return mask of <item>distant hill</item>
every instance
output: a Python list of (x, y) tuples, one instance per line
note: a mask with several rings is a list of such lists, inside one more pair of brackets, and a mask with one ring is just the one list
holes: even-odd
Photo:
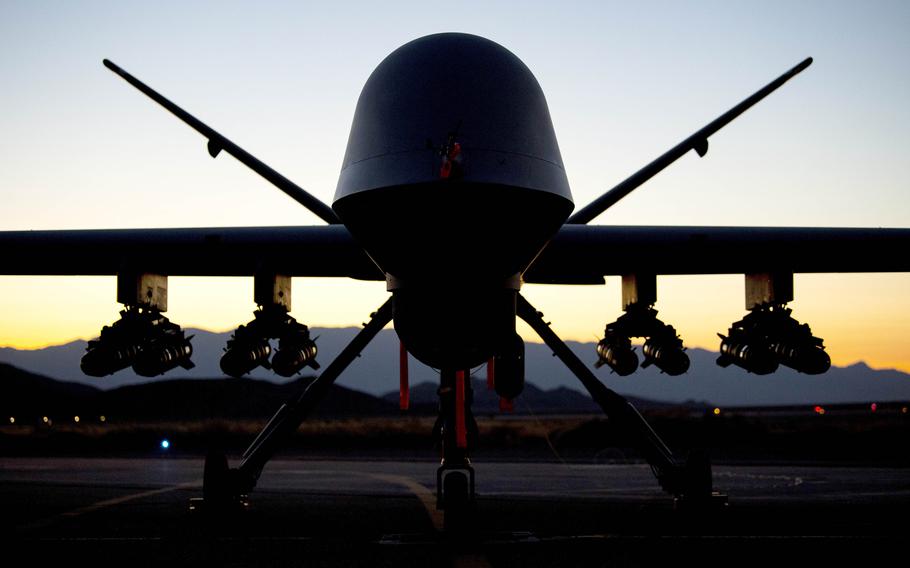
[[(613, 376), (606, 368), (594, 371), (609, 387), (627, 396), (672, 403), (696, 400), (723, 406), (757, 406), (910, 400), (910, 375), (895, 370), (874, 370), (862, 363), (843, 368), (835, 367), (822, 376), (806, 376), (785, 368), (769, 376), (752, 375), (734, 367), (723, 369), (715, 365), (716, 353), (700, 349), (690, 349), (691, 367), (687, 374), (677, 377), (662, 375), (653, 367), (626, 377)], [(37, 350), (0, 349), (0, 360), (38, 374), (106, 389), (149, 382), (147, 378), (137, 376), (128, 369), (107, 378), (99, 379), (83, 376), (79, 370), (79, 361), (85, 348), (84, 340)], [(339, 380), (339, 385), (379, 397), (398, 387), (398, 338), (393, 330), (383, 330)], [(580, 384), (545, 345), (529, 342), (526, 347), (526, 373), (528, 382), (543, 390), (564, 388), (582, 392)], [(192, 371), (176, 370), (163, 377), (206, 379), (222, 376), (218, 364), (224, 346), (231, 333), (214, 333), (201, 330), (187, 330), (195, 335), (193, 360), (197, 366)], [(319, 348), (318, 360), (325, 366), (357, 332), (357, 328), (312, 328)], [(439, 382), (436, 372), (411, 358), (410, 375), (413, 384)], [(596, 357), (593, 343), (567, 342), (571, 349), (585, 362), (592, 366)], [(283, 384), (288, 381), (260, 368), (252, 378)]]
[(12, 416), (29, 415), (33, 416), (56, 415), (70, 415), (73, 408), (94, 408), (94, 400), (103, 392), (96, 388), (78, 383), (57, 381), (44, 376), (36, 375), (7, 364), (0, 363), (0, 416)]
[[(73, 415), (96, 418), (102, 415), (117, 420), (143, 420), (258, 419), (270, 417), (282, 403), (296, 397), (311, 377), (280, 385), (259, 380), (215, 379), (182, 379), (157, 381), (144, 384), (125, 386), (106, 391), (83, 385), (58, 381), (29, 373), (6, 364), (0, 364), (0, 416), (40, 417), (45, 416), (70, 419)], [(363, 393), (335, 385), (313, 416), (331, 417), (388, 415), (398, 413), (397, 405)]]
[[(566, 387), (559, 387), (545, 391), (529, 383), (513, 404), (513, 414), (557, 414), (580, 413), (598, 413), (602, 412), (599, 406), (587, 395)], [(427, 414), (436, 414), (438, 406), (438, 382), (425, 382), (411, 386), (409, 397), (411, 410), (416, 413)], [(500, 412), (500, 399), (495, 392), (487, 389), (486, 381), (474, 378), (471, 382), (474, 394), (472, 408), (475, 415), (496, 414)], [(630, 401), (640, 410), (663, 408), (675, 405), (630, 397)], [(399, 401), (399, 390), (382, 395), (384, 400), (397, 405)], [(693, 403), (688, 406), (705, 408), (706, 404)]]
[[(120, 421), (177, 421), (207, 419), (263, 419), (272, 416), (282, 403), (296, 398), (312, 377), (281, 384), (254, 379), (172, 379), (119, 387), (107, 391), (82, 384), (58, 381), (0, 363), (0, 416), (17, 416), (21, 419), (35, 421), (44, 416), (69, 420), (76, 415), (96, 420), (101, 415)], [(325, 418), (386, 416), (399, 415), (398, 391), (381, 398), (335, 385), (312, 416)], [(599, 408), (585, 395), (566, 388), (543, 391), (529, 384), (515, 404), (515, 414), (567, 414), (599, 412)], [(413, 387), (411, 393), (411, 415), (435, 415), (437, 411), (437, 385), (426, 382)], [(499, 398), (486, 388), (485, 382), (474, 380), (475, 397), (473, 407), (475, 415), (499, 413)], [(649, 401), (635, 401), (642, 409), (665, 406)]]

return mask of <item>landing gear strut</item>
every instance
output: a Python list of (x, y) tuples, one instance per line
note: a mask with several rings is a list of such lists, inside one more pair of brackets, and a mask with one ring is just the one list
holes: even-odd
[[(373, 315), (371, 319), (316, 380), (312, 382), (296, 400), (282, 405), (246, 451), (238, 469), (230, 469), (223, 454), (210, 454), (206, 460), (202, 500), (194, 500), (191, 506), (220, 511), (246, 505), (246, 496), (255, 486), (264, 466), (281, 444), (290, 437), (319, 401), (323, 399), (334, 382), (360, 352), (393, 317), (393, 301), (390, 297)], [(710, 463), (705, 454), (693, 452), (685, 462), (677, 458), (629, 402), (602, 384), (549, 327), (542, 317), (522, 296), (518, 295), (517, 314), (533, 328), (553, 351), (579, 379), (597, 403), (626, 432), (651, 466), (661, 486), (676, 497), (677, 503), (697, 505), (725, 503), (726, 497), (712, 491)], [(445, 512), (445, 527), (448, 531), (461, 532), (470, 526), (475, 494), (475, 474), (469, 456), (477, 437), (477, 427), (470, 409), (472, 394), (469, 372), (448, 369), (441, 372), (439, 395), (440, 416), (434, 429), (441, 443), (442, 459), (437, 472), (437, 507)]]
[(469, 371), (442, 370), (440, 374), (439, 403), (439, 417), (433, 431), (441, 446), (442, 457), (440, 466), (437, 470), (437, 509), (444, 511), (444, 526), (447, 531), (460, 532), (467, 528), (473, 511), (475, 494), (475, 473), (470, 460), (469, 454), (477, 439), (477, 426), (471, 411), (473, 395)]
[(554, 353), (578, 378), (594, 400), (612, 420), (616, 422), (630, 437), (630, 442), (640, 450), (654, 472), (661, 487), (676, 498), (678, 502), (726, 502), (726, 497), (712, 491), (710, 464), (705, 453), (693, 452), (687, 461), (680, 460), (665, 444), (631, 403), (615, 392), (606, 387), (551, 329), (543, 317), (524, 297), (518, 294), (517, 314), (532, 327)]
[(239, 468), (230, 470), (223, 455), (210, 454), (206, 461), (203, 492), (205, 509), (229, 508), (236, 504), (244, 502), (246, 497), (254, 488), (264, 466), (279, 448), (280, 444), (289, 438), (318, 403), (325, 397), (333, 383), (383, 327), (391, 321), (393, 314), (393, 302), (390, 297), (372, 316), (370, 320), (364, 327), (320, 375), (304, 391), (296, 400), (283, 404), (245, 452)]

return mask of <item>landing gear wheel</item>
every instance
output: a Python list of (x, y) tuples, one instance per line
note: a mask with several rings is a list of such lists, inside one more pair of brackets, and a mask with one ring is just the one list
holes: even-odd
[(463, 471), (451, 471), (443, 477), (442, 505), (444, 512), (444, 529), (449, 533), (464, 533), (467, 529), (471, 519), (472, 505), (468, 476)]
[(218, 452), (211, 452), (206, 456), (203, 478), (203, 499), (191, 499), (190, 507), (192, 511), (199, 510), (220, 513), (243, 510), (249, 506), (246, 494), (248, 490), (244, 491), (242, 482), (238, 470), (230, 470), (225, 454)]
[(691, 451), (682, 470), (683, 492), (674, 500), (675, 508), (680, 511), (701, 513), (722, 510), (727, 507), (727, 496), (719, 492), (713, 491), (711, 461), (708, 452), (700, 449)]
[(713, 488), (712, 483), (712, 474), (710, 457), (707, 451), (700, 449), (693, 449), (689, 454), (686, 461), (684, 472), (685, 493), (687, 497), (694, 499), (705, 499), (710, 497)]
[(224, 454), (217, 452), (210, 452), (206, 457), (204, 466), (203, 485), (203, 497), (206, 503), (211, 506), (222, 506), (226, 505), (231, 501), (230, 472), (227, 459)]

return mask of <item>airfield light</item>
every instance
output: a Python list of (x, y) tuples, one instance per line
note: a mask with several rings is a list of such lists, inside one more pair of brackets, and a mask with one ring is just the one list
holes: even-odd
[(160, 447), (164, 450), (168, 450), (170, 446), (170, 443), (168, 439), (163, 439), (160, 443)]
[(10, 417), (9, 420), (10, 424), (15, 424), (15, 417)]
[(815, 405), (814, 411), (819, 415), (823, 415), (825, 414), (825, 410), (822, 406), (818, 405), (816, 407)]
[(106, 416), (103, 415), (99, 418), (102, 423), (106, 422)]
[(907, 414), (908, 412), (908, 407), (904, 406), (903, 408), (902, 406), (901, 413), (903, 414)]
[(719, 416), (721, 413), (721, 409), (716, 407), (715, 409), (714, 407), (713, 413), (714, 415)]
[(80, 417), (78, 416), (74, 416), (74, 421), (75, 423), (79, 423), (80, 421)]
[(49, 418), (46, 416), (45, 415), (42, 419), (45, 424), (49, 423)]
[(871, 412), (875, 413), (877, 410), (877, 403), (872, 403), (870, 406)]

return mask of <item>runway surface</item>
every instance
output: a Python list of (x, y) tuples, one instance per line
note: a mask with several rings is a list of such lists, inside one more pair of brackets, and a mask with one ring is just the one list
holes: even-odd
[(805, 558), (837, 564), (885, 560), (885, 554), (907, 555), (906, 513), (910, 512), (910, 470), (895, 468), (758, 466), (714, 466), (714, 487), (729, 494), (729, 507), (702, 515), (675, 511), (670, 497), (661, 492), (646, 464), (477, 463), (476, 529), (467, 538), (451, 539), (442, 532), (442, 516), (435, 508), (435, 465), (434, 461), (275, 461), (268, 464), (246, 512), (214, 519), (189, 511), (188, 500), (201, 494), (202, 460), (166, 457), (144, 459), (0, 458), (3, 549), (20, 551), (35, 560), (90, 560), (91, 565), (281, 565), (460, 566), (645, 565), (675, 561), (761, 565)]

